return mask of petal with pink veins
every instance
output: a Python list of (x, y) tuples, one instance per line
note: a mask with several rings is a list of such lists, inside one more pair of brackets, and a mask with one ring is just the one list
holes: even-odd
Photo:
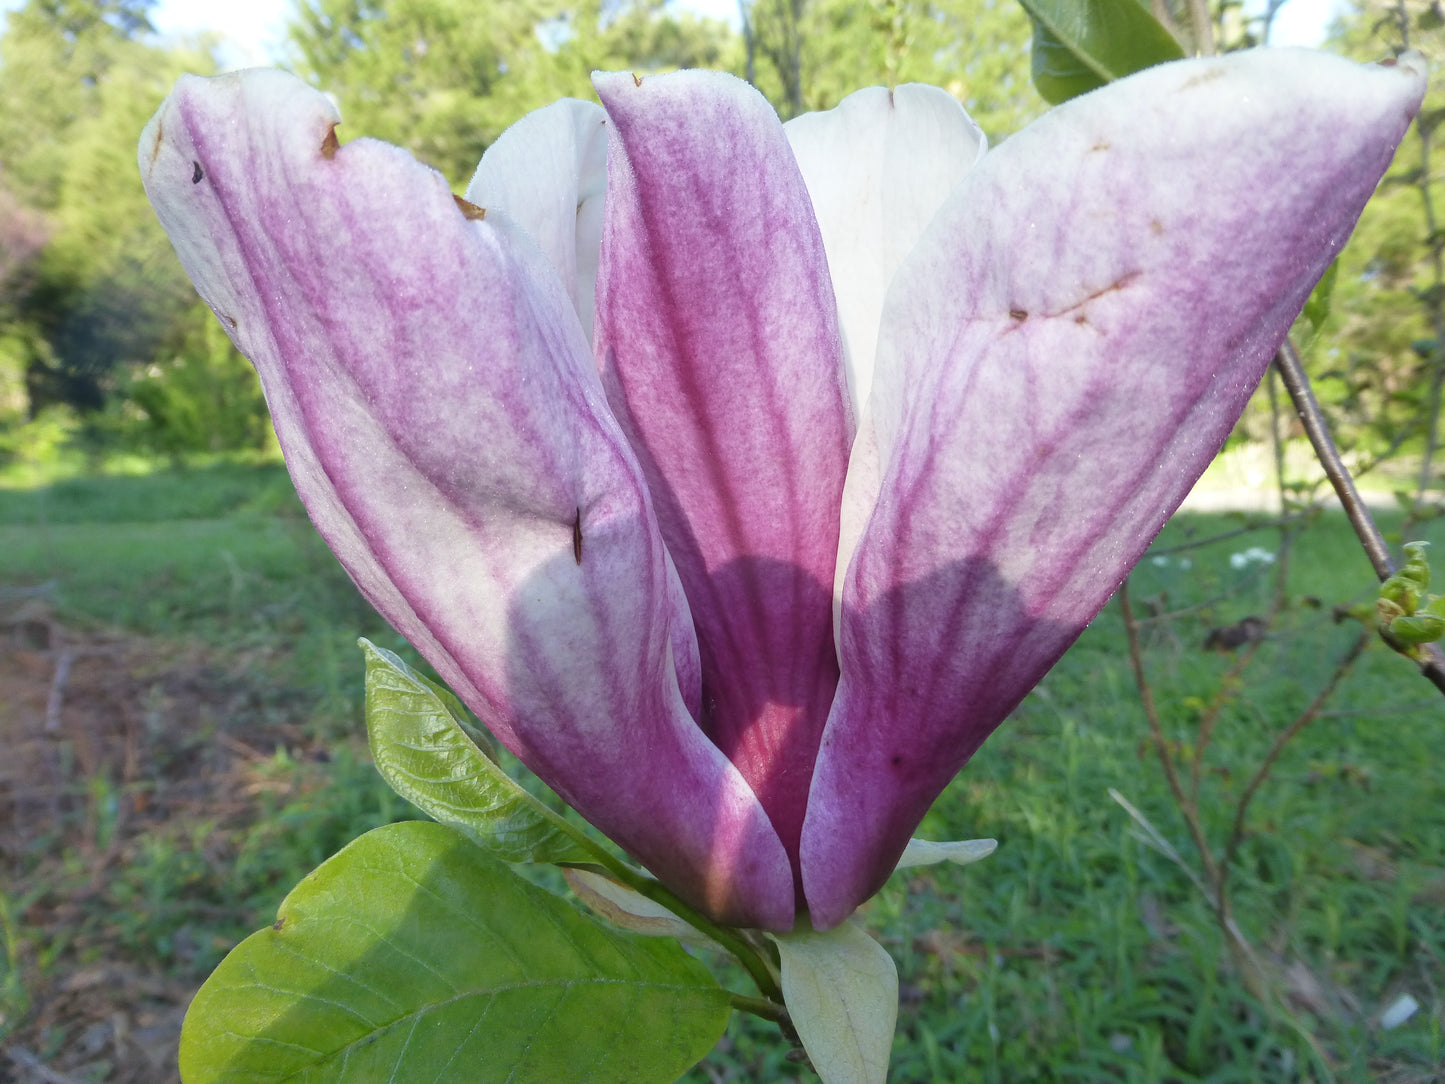
[(816, 928), (837, 924), (886, 880), (931, 801), (1105, 603), (1222, 444), (1314, 284), (1341, 248), (1422, 99), (1424, 61), (1365, 67), (1319, 52), (1263, 50), (1159, 66), (1059, 107), (988, 155), (946, 203), (891, 287), (882, 321), (870, 412), (878, 458), (871, 482), (876, 498), (842, 583), (839, 691), (819, 755), (802, 842), (804, 889)]
[(676, 683), (671, 623), (687, 612), (667, 563), (642, 471), (610, 411), (571, 300), (542, 251), (506, 218), (489, 221), (457, 203), (441, 177), (396, 148), (363, 139), (338, 149), (332, 131), (338, 117), (324, 97), (291, 75), (250, 71), (211, 80), (183, 78), (143, 134), (139, 155), (147, 191), (200, 293), (259, 371), (294, 481), (318, 528), (369, 599), (419, 649), (497, 737), (589, 819), (693, 903), (725, 921), (788, 929), (795, 897), (789, 858), (745, 780), (696, 727)]
[(795, 854), (817, 745), (838, 677), (830, 615), (840, 500), (851, 428), (835, 303), (822, 241), (802, 177), (777, 116), (755, 90), (731, 76), (703, 71), (639, 79), (625, 73), (594, 76), (613, 133), (596, 311), (596, 349), (608, 394), (641, 462), (697, 628), (703, 678), (701, 725), (753, 786), (789, 851)]

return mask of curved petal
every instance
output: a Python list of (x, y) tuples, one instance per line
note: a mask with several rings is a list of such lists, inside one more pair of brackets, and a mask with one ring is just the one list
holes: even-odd
[(792, 915), (793, 879), (785, 851), (747, 785), (692, 722), (673, 677), (670, 623), (681, 613), (640, 469), (608, 408), (573, 308), (541, 252), (508, 221), (489, 222), (458, 206), (442, 178), (396, 148), (365, 140), (338, 149), (332, 131), (337, 116), (324, 98), (296, 78), (255, 71), (211, 80), (184, 78), (144, 132), (139, 156), (147, 191), (197, 287), (260, 374), (293, 478), (320, 532), (376, 607), (415, 644), (495, 734), (587, 817), (691, 901), (724, 920), (786, 928)]
[(852, 93), (833, 110), (804, 114), (784, 124), (818, 219), (837, 300), (854, 415), (860, 417), (870, 389), (880, 316), (889, 282), (942, 203), (987, 149), (986, 137), (953, 96), (939, 87), (908, 83), (893, 89), (874, 87)]
[(812, 206), (778, 119), (756, 91), (731, 76), (701, 71), (638, 79), (628, 74), (594, 76), (613, 128), (598, 296), (596, 346), (608, 394), (648, 476), (665, 539), (691, 604), (703, 667), (703, 726), (753, 786), (788, 848), (795, 852), (812, 765), (837, 673), (831, 633), (831, 597), (841, 489), (851, 433), (833, 295)]
[(606, 183), (606, 114), (596, 103), (574, 99), (564, 99), (530, 113), (508, 128), (485, 152), (466, 193), (466, 199), (479, 207), (503, 211), (523, 228), (548, 257), (572, 299), (590, 341), (592, 335), (595, 285)]
[(1366, 68), (1325, 54), (1280, 50), (1163, 65), (1073, 101), (1001, 145), (964, 180), (899, 274), (885, 312), (871, 410), (882, 468), (876, 505), (845, 577), (840, 643), (842, 680), (819, 758), (802, 844), (803, 880), (815, 927), (835, 924), (884, 882), (932, 799), (1106, 601), (1223, 442), (1310, 290), (1344, 242), (1422, 98), (1424, 62)]

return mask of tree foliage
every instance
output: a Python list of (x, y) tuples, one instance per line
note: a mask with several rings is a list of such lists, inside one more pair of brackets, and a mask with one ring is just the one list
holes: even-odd
[(0, 158), (9, 209), (7, 233), (44, 237), (44, 245), (7, 245), (3, 298), (10, 325), (6, 369), (22, 371), (30, 412), (58, 402), (84, 409), (98, 409), (118, 368), (151, 359), (173, 323), (195, 299), (145, 198), (134, 164), (136, 134), (182, 70), (210, 70), (210, 61), (201, 53), (164, 50), (145, 43), (149, 0), (34, 0), (11, 15), (0, 51)]
[(484, 150), (510, 124), (525, 113), (563, 96), (592, 97), (589, 74), (595, 68), (623, 68), (645, 72), (688, 66), (718, 67), (728, 42), (725, 25), (666, 13), (664, 0), (517, 0), (489, 5), (482, 19), (471, 0), (301, 0), (291, 36), (298, 71), (336, 97), (344, 117), (344, 135), (366, 134), (407, 148), (462, 186)]
[[(262, 405), (240, 358), (202, 332), (207, 320), (141, 192), (133, 162), (135, 135), (182, 70), (210, 72), (214, 61), (200, 48), (157, 43), (150, 25), (151, 0), (30, 0), (9, 16), (0, 46), (0, 336), (0, 429), (55, 404), (96, 413), (90, 429), (157, 452), (255, 445)], [(679, 12), (665, 0), (497, 0), (480, 16), (471, 0), (298, 0), (290, 30), (292, 66), (336, 97), (345, 118), (341, 136), (371, 135), (406, 146), (462, 188), (486, 146), (523, 113), (564, 95), (592, 97), (589, 76), (595, 68), (652, 72), (679, 67), (723, 68), (753, 80), (784, 115), (830, 107), (859, 86), (917, 81), (942, 85), (959, 99), (996, 143), (1045, 109), (1029, 78), (1031, 23), (1017, 0), (742, 0), (742, 36), (722, 23)], [(1427, 430), (1432, 379), (1441, 369), (1435, 316), (1445, 295), (1433, 269), (1445, 243), (1423, 212), (1419, 147), (1410, 140), (1342, 259), (1332, 313), (1309, 349), (1321, 389), (1345, 435), (1377, 453), (1420, 444)], [(1361, 59), (1378, 58), (1399, 38), (1398, 4), (1362, 0), (1341, 28), (1335, 47)], [(1445, 29), (1428, 0), (1405, 0), (1412, 46), (1445, 53)], [(1232, 2), (1216, 6), (1215, 33), (1225, 47), (1253, 44), (1265, 32)], [(1151, 5), (1189, 50), (1198, 33), (1185, 0), (1159, 0)], [(1445, 113), (1433, 90), (1423, 115), (1432, 127)]]
[[(1445, 91), (1433, 80), (1420, 115), (1341, 257), (1329, 317), (1310, 346), (1309, 358), (1322, 398), (1331, 409), (1336, 426), (1361, 453), (1364, 464), (1402, 449), (1416, 457), (1427, 448), (1445, 355), (1441, 349), (1445, 286), (1440, 269), (1445, 248), (1445, 187), (1437, 177), (1442, 150), (1440, 121), (1445, 117)], [(1437, 5), (1419, 0), (1390, 3), (1362, 0), (1337, 24), (1331, 46), (1360, 61), (1380, 61), (1405, 43), (1432, 56), (1445, 55), (1445, 25)]]
[(993, 141), (1014, 132), (1047, 108), (1030, 82), (1030, 24), (1017, 0), (751, 0), (746, 7), (747, 56), (743, 71), (767, 94), (784, 116), (831, 107), (858, 87), (919, 82), (943, 86), (960, 100)]

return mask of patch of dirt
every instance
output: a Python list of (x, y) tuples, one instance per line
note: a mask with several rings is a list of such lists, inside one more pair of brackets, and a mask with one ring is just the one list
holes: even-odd
[[(190, 998), (230, 939), (214, 932), (252, 922), (245, 909), (186, 896), (224, 878), (239, 834), (261, 814), (263, 792), (274, 801), (299, 784), (290, 766), (326, 758), (300, 727), (309, 706), (302, 697), (274, 694), (265, 683), (266, 652), (222, 662), (212, 650), (63, 624), (40, 591), (19, 598), (0, 596), (0, 886), (0, 959), (0, 1084), (168, 1084), (177, 1080), (176, 1051), (181, 1021)], [(153, 856), (157, 839), (184, 840), (177, 847), (193, 868), (173, 886), (167, 882), (168, 860)], [(134, 873), (143, 858), (156, 873)], [(18, 971), (6, 964), (7, 953), (17, 957)]]

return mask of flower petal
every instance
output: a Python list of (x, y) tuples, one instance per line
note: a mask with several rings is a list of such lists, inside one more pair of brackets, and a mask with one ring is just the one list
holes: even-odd
[(674, 621), (686, 610), (670, 574), (641, 471), (608, 408), (575, 313), (544, 255), (511, 222), (480, 220), (456, 203), (442, 178), (396, 148), (364, 139), (338, 149), (331, 133), (337, 116), (321, 95), (280, 72), (251, 72), (207, 80), (185, 77), (146, 129), (139, 152), (147, 191), (197, 287), (260, 373), (290, 470), (318, 528), (371, 601), (424, 654), (495, 735), (586, 816), (697, 906), (722, 919), (786, 928), (792, 916), (793, 881), (787, 855), (747, 785), (691, 721), (673, 676)]
[(898, 275), (885, 311), (870, 414), (877, 448), (876, 503), (844, 578), (840, 637), (841, 683), (820, 754), (802, 844), (802, 876), (815, 927), (835, 924), (883, 883), (933, 798), (1107, 600), (1221, 445), (1313, 285), (1340, 249), (1422, 98), (1423, 61), (1365, 68), (1325, 54), (1279, 50), (1162, 65), (1069, 103), (1003, 144), (967, 176)]
[(893, 872), (916, 867), (924, 867), (946, 862), (962, 865), (972, 864), (990, 856), (997, 850), (998, 844), (996, 839), (976, 839), (956, 841), (933, 841), (910, 838)]
[(831, 598), (841, 490), (851, 432), (833, 293), (811, 203), (779, 121), (758, 93), (734, 77), (715, 73), (685, 72), (639, 80), (628, 74), (594, 76), (613, 129), (597, 308), (597, 352), (608, 394), (640, 458), (697, 627), (703, 674), (703, 726), (753, 786), (789, 849), (795, 853), (813, 761), (837, 674), (831, 631)]
[(804, 178), (819, 223), (838, 304), (840, 325), (846, 352), (849, 388), (855, 416), (861, 415), (871, 384), (879, 321), (888, 284), (942, 203), (987, 149), (986, 137), (952, 95), (938, 87), (910, 83), (893, 89), (878, 87), (853, 92), (833, 110), (804, 114), (783, 125)]
[(574, 99), (564, 99), (528, 114), (507, 129), (485, 152), (465, 195), (467, 200), (490, 211), (500, 210), (517, 222), (544, 251), (570, 294), (590, 341), (592, 333), (595, 285), (606, 183), (606, 113), (595, 103)]

